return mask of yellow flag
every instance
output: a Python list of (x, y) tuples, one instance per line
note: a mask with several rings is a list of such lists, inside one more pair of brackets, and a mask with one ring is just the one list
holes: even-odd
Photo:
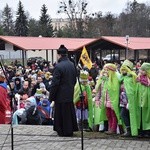
[(93, 68), (92, 67), (92, 63), (90, 59), (87, 51), (85, 47), (84, 46), (81, 54), (80, 59), (85, 66), (89, 69)]

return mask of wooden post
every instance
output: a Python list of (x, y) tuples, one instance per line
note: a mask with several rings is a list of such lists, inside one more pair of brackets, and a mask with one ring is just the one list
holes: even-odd
[(48, 61), (48, 50), (46, 50), (46, 61)]
[(24, 58), (25, 60), (24, 55), (24, 50), (22, 50), (22, 62), (23, 68), (25, 65), (25, 63), (24, 60), (25, 62)]

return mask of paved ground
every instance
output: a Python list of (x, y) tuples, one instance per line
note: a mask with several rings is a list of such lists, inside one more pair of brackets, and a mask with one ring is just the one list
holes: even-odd
[[(66, 138), (57, 136), (56, 132), (53, 131), (52, 126), (28, 126), (18, 125), (20, 126), (16, 126), (13, 128), (14, 132), (14, 150), (80, 150), (81, 148), (81, 138), (76, 136), (70, 138), (66, 137)], [(108, 138), (110, 139), (98, 138), (94, 139), (90, 138), (84, 138), (84, 150), (135, 150), (150, 150), (150, 139), (144, 141), (138, 140), (123, 140)], [(9, 131), (11, 126), (7, 125), (0, 125), (0, 150), (11, 150), (11, 135)]]

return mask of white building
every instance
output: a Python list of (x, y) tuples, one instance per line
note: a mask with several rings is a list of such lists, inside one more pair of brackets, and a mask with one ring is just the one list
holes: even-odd
[(66, 19), (60, 18), (54, 18), (53, 20), (52, 18), (52, 23), (53, 29), (54, 29), (58, 30), (63, 28), (68, 25), (69, 25), (69, 21), (66, 17)]

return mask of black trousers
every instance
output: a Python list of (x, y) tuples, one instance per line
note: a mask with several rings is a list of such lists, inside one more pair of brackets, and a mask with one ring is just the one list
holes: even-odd
[(121, 114), (120, 114), (122, 119), (123, 119), (124, 122), (126, 127), (130, 127), (130, 121), (129, 110), (124, 107), (121, 107)]

